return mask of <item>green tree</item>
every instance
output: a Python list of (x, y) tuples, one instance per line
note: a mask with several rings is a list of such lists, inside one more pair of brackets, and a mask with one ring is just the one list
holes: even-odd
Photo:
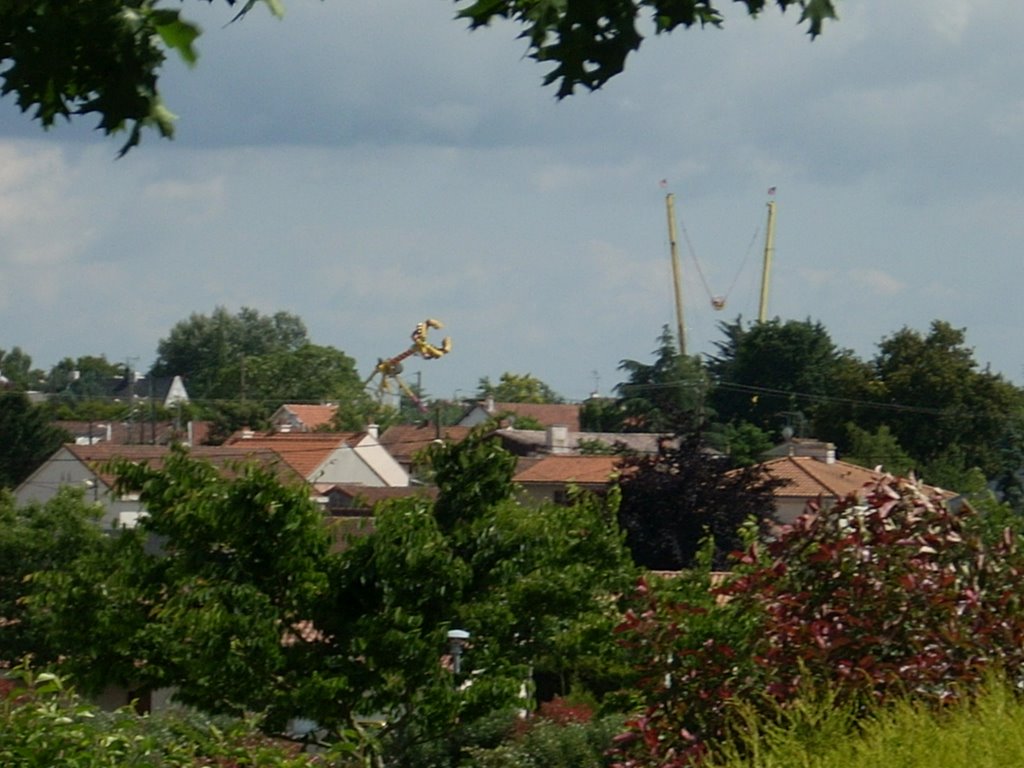
[(489, 377), (484, 377), (479, 380), (476, 396), (478, 400), (491, 398), (496, 402), (525, 403), (563, 403), (563, 399), (541, 380), (529, 374), (517, 374), (509, 372), (503, 372), (497, 384), (492, 383)]
[(284, 403), (317, 403), (336, 399), (362, 390), (362, 385), (353, 359), (343, 352), (332, 347), (306, 343), (296, 349), (286, 349), (262, 355), (247, 356), (223, 367), (210, 393), (214, 398), (251, 400), (261, 403), (271, 412)]
[[(545, 77), (545, 84), (558, 83), (558, 96), (563, 97), (573, 93), (578, 85), (594, 91), (623, 70), (627, 56), (641, 46), (643, 36), (637, 26), (638, 16), (649, 16), (652, 30), (657, 33), (670, 32), (681, 26), (687, 28), (697, 25), (720, 27), (724, 19), (712, 0), (690, 0), (686, 2), (669, 2), (665, 0), (613, 0), (609, 2), (553, 4), (544, 0), (477, 0), (459, 13), (475, 28), (489, 25), (496, 18), (511, 19), (523, 26), (522, 36), (528, 40), (531, 58), (556, 65)], [(825, 19), (836, 19), (835, 0), (776, 0), (775, 4), (783, 11), (793, 5), (801, 10), (800, 22), (806, 22), (812, 38), (820, 33)], [(769, 4), (769, 0), (738, 0), (752, 16), (757, 15)]]
[(703, 408), (708, 385), (706, 373), (698, 358), (680, 355), (672, 332), (666, 324), (659, 337), (654, 362), (649, 364), (630, 359), (620, 361), (619, 369), (629, 374), (627, 380), (614, 387), (617, 394), (615, 410), (603, 408), (597, 417), (606, 422), (605, 431), (642, 432), (660, 432), (670, 430), (673, 421), (680, 413), (696, 413)]
[[(539, 693), (566, 693), (573, 684), (600, 695), (621, 685), (626, 665), (610, 634), (618, 613), (615, 600), (631, 583), (635, 573), (615, 521), (615, 498), (579, 497), (573, 506), (532, 508), (516, 502), (511, 479), (516, 460), (481, 432), (458, 444), (447, 443), (430, 448), (429, 459), (439, 491), (436, 503), (420, 498), (394, 503), (379, 512), (373, 534), (356, 539), (338, 562), (334, 600), (316, 620), (327, 635), (343, 639), (323, 668), (335, 670), (336, 680), (322, 679), (323, 689), (334, 692), (333, 700), (313, 693), (306, 700), (324, 702), (315, 717), (339, 716), (339, 701), (351, 712), (379, 712), (386, 723), (382, 737), (393, 765), (416, 766), (427, 744), (435, 745), (431, 765), (455, 765), (460, 731), (486, 714), (529, 705), (518, 696), (524, 683), (532, 679)], [(471, 633), (458, 674), (441, 660), (450, 630), (457, 628)]]
[[(511, 481), (515, 459), (480, 433), (461, 444), (433, 446), (430, 458), (439, 493), (436, 502), (423, 495), (393, 502), (379, 511), (371, 533), (351, 541), (343, 552), (330, 552), (323, 516), (305, 488), (285, 486), (268, 470), (249, 465), (216, 468), (176, 448), (160, 467), (118, 462), (107, 468), (117, 476), (117, 492), (136, 494), (149, 513), (136, 528), (109, 537), (106, 551), (72, 556), (33, 576), (28, 612), (62, 671), (88, 692), (115, 683), (137, 691), (173, 685), (180, 700), (211, 713), (252, 713), (267, 731), (278, 731), (289, 717), (310, 717), (336, 739), (377, 713), (384, 718), (379, 741), (394, 764), (413, 766), (427, 744), (454, 760), (460, 747), (452, 735), (478, 718), (523, 705), (519, 689), (532, 678), (543, 692), (565, 693), (575, 684), (599, 696), (620, 686), (628, 666), (610, 634), (619, 617), (616, 601), (633, 580), (634, 570), (615, 520), (616, 497), (580, 496), (573, 506), (536, 509), (516, 502)], [(459, 627), (472, 633), (461, 672), (446, 663), (449, 629)]]
[(86, 399), (106, 396), (110, 391), (112, 381), (126, 378), (126, 365), (108, 361), (105, 355), (86, 355), (73, 359), (69, 357), (64, 358), (51, 368), (46, 380), (46, 392), (65, 396), (69, 398)]
[(26, 478), (64, 443), (71, 439), (66, 432), (51, 425), (42, 408), (32, 404), (24, 393), (0, 391), (0, 487), (14, 488)]
[(903, 449), (887, 425), (882, 425), (873, 433), (859, 427), (852, 423), (847, 426), (849, 436), (848, 441), (849, 447), (842, 458), (846, 461), (868, 467), (881, 466), (885, 472), (904, 477), (914, 468), (915, 462)]
[(996, 492), (1004, 503), (1017, 515), (1024, 515), (1024, 413), (1018, 410), (1008, 421), (998, 447), (1000, 459), (1000, 469), (993, 478)]
[(38, 661), (50, 661), (55, 658), (46, 633), (32, 619), (25, 599), (32, 591), (32, 575), (38, 572), (62, 569), (77, 559), (107, 551), (108, 540), (97, 525), (101, 509), (84, 501), (84, 490), (66, 487), (45, 504), (34, 503), (21, 507), (17, 506), (12, 495), (0, 490), (0, 628), (0, 661), (11, 663), (31, 653)]
[[(124, 532), (115, 539), (116, 553), (102, 562), (86, 561), (41, 577), (34, 607), (62, 652), (61, 667), (85, 690), (94, 691), (114, 682), (135, 689), (175, 686), (179, 700), (211, 713), (240, 714), (250, 712), (263, 717), (272, 730), (300, 710), (294, 695), (309, 672), (305, 665), (311, 638), (301, 630), (326, 584), (328, 537), (319, 509), (304, 486), (284, 486), (271, 471), (251, 464), (221, 469), (190, 457), (185, 449), (176, 447), (160, 468), (118, 460), (112, 465), (118, 494), (135, 493), (148, 513), (137, 530)], [(159, 548), (147, 544), (147, 535), (154, 536)]]
[[(109, 135), (123, 130), (129, 132), (120, 154), (139, 143), (143, 128), (154, 129), (167, 138), (173, 134), (174, 115), (163, 104), (158, 85), (159, 74), (169, 51), (175, 51), (186, 63), (193, 64), (198, 56), (193, 44), (200, 33), (199, 27), (183, 18), (179, 10), (165, 7), (157, 0), (97, 0), (87, 3), (47, 3), (41, 0), (0, 4), (0, 95), (13, 94), (20, 109), (48, 128), (59, 120), (84, 115), (96, 115), (99, 129)], [(225, 0), (229, 6), (240, 5), (236, 18), (250, 10), (258, 0)], [(281, 14), (281, 0), (263, 0), (275, 15)]]
[(111, 393), (116, 384), (125, 382), (131, 374), (127, 365), (108, 361), (105, 355), (86, 355), (73, 359), (69, 357), (63, 359), (52, 367), (46, 379), (45, 391), (49, 394), (45, 409), (55, 418), (73, 420), (124, 419), (130, 404), (111, 399)]
[(271, 316), (263, 315), (256, 310), (244, 307), (234, 316), (225, 307), (217, 307), (210, 316), (196, 313), (175, 325), (166, 337), (159, 341), (156, 359), (150, 373), (157, 377), (180, 375), (184, 378), (191, 398), (200, 400), (217, 397), (219, 385), (224, 385), (224, 371), (233, 367), (238, 374), (230, 395), (232, 400), (246, 389), (242, 374), (243, 360), (296, 351), (309, 344), (305, 325), (297, 316), (281, 311)]
[(11, 389), (21, 391), (26, 391), (38, 388), (44, 377), (43, 372), (32, 368), (32, 358), (18, 346), (14, 346), (10, 351), (0, 350), (0, 389)]
[(738, 466), (748, 466), (761, 462), (768, 451), (774, 446), (769, 434), (756, 426), (747, 422), (732, 423), (722, 425), (709, 432), (709, 441), (728, 456), (733, 463)]

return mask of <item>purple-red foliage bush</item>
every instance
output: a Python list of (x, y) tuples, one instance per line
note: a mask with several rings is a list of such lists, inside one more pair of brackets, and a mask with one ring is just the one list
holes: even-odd
[(589, 723), (593, 718), (595, 709), (585, 702), (575, 702), (563, 697), (556, 697), (551, 700), (541, 703), (538, 709), (537, 718), (561, 725), (576, 723)]
[(621, 767), (679, 768), (696, 764), (727, 730), (736, 699), (755, 705), (785, 706), (804, 692), (828, 687), (842, 701), (857, 703), (908, 696), (935, 703), (970, 694), (992, 671), (1005, 673), (1013, 683), (1024, 682), (1024, 561), (1016, 536), (1008, 532), (994, 542), (985, 539), (975, 513), (968, 506), (954, 512), (941, 499), (928, 497), (911, 482), (885, 477), (866, 489), (866, 501), (850, 498), (828, 509), (814, 510), (780, 532), (775, 539), (738, 554), (734, 576), (710, 593), (711, 599), (680, 600), (655, 594), (642, 583), (635, 606), (619, 629), (625, 642), (638, 653), (647, 707), (620, 742)]

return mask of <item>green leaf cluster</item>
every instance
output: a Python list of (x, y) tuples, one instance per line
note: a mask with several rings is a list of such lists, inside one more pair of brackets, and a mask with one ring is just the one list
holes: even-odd
[(14, 671), (14, 675), (0, 681), (0, 763), (7, 768), (49, 768), (54, 765), (78, 768), (124, 768), (132, 766), (160, 766), (164, 768), (191, 768), (198, 765), (241, 765), (263, 768), (297, 768), (324, 764), (317, 758), (299, 753), (295, 746), (261, 737), (246, 721), (219, 719), (215, 721), (193, 714), (171, 713), (141, 718), (128, 707), (111, 712), (104, 712), (80, 699), (59, 676), (22, 667)]
[[(158, 86), (159, 73), (170, 51), (192, 66), (198, 58), (195, 43), (200, 34), (199, 26), (183, 17), (178, 9), (164, 7), (159, 0), (92, 0), (88, 3), (51, 1), (0, 2), (0, 95), (13, 95), (19, 108), (48, 128), (60, 119), (69, 120), (76, 116), (95, 115), (98, 119), (97, 128), (107, 135), (125, 131), (129, 134), (119, 153), (123, 154), (140, 142), (143, 129), (153, 129), (166, 138), (173, 135), (175, 117), (164, 104)], [(226, 0), (228, 5), (242, 4), (236, 19), (252, 8), (258, 0)], [(279, 0), (264, 0), (272, 12), (279, 16), (282, 10)]]
[[(720, 27), (724, 17), (713, 0), (605, 0), (583, 3), (564, 0), (477, 0), (459, 11), (459, 16), (467, 20), (473, 28), (488, 25), (496, 18), (511, 19), (523, 27), (521, 36), (527, 39), (531, 56), (538, 61), (555, 64), (544, 77), (545, 84), (557, 83), (558, 98), (571, 95), (579, 85), (593, 91), (624, 70), (627, 57), (641, 46), (644, 37), (637, 25), (639, 17), (647, 17), (656, 33), (669, 32), (679, 27), (708, 26)], [(825, 20), (837, 18), (835, 0), (776, 0), (775, 5), (783, 11), (792, 6), (800, 9), (800, 23), (805, 24), (813, 38), (821, 33)], [(738, 0), (751, 15), (757, 15), (769, 4), (769, 0)]]

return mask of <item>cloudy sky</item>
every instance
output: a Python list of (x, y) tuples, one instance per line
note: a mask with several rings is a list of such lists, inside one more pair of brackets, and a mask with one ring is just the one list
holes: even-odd
[[(431, 396), (466, 396), (482, 376), (530, 372), (573, 400), (615, 386), (621, 358), (649, 359), (661, 326), (675, 321), (664, 197), (671, 190), (696, 262), (681, 236), (688, 350), (711, 352), (720, 321), (756, 317), (767, 188), (776, 186), (778, 210), (770, 315), (823, 321), (837, 344), (870, 358), (879, 339), (906, 325), (923, 331), (936, 318), (966, 329), (977, 360), (1019, 383), (1024, 382), (1024, 321), (1020, 247), (1024, 237), (1024, 4), (1017, 0), (840, 0), (840, 20), (812, 43), (794, 15), (773, 11), (754, 21), (729, 6), (725, 30), (682, 31), (649, 40), (605, 89), (558, 102), (509, 22), (469, 33), (444, 0), (288, 0), (283, 21), (258, 8), (236, 25), (226, 4), (185, 3), (186, 13), (203, 25), (198, 67), (168, 66), (163, 96), (180, 118), (174, 142), (146, 136), (141, 147), (116, 160), (119, 144), (81, 125), (43, 132), (6, 99), (0, 103), (0, 349), (20, 345), (44, 369), (63, 357), (93, 354), (148, 367), (159, 341), (178, 320), (222, 306), (291, 311), (304, 319), (314, 342), (341, 348), (366, 372), (378, 358), (402, 351), (414, 324), (427, 316), (444, 319), (455, 350), (443, 360), (413, 364)], [(708, 294), (728, 296), (725, 311), (713, 311)]]

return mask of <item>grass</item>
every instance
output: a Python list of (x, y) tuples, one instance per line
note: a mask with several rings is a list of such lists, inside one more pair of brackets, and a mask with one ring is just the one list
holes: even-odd
[(779, 722), (768, 724), (739, 708), (735, 739), (717, 750), (705, 768), (1003, 768), (1024, 765), (1024, 703), (1004, 685), (992, 684), (971, 703), (952, 704), (938, 713), (916, 703), (900, 703), (860, 717), (849, 707), (839, 706), (828, 697), (806, 700), (779, 716)]

